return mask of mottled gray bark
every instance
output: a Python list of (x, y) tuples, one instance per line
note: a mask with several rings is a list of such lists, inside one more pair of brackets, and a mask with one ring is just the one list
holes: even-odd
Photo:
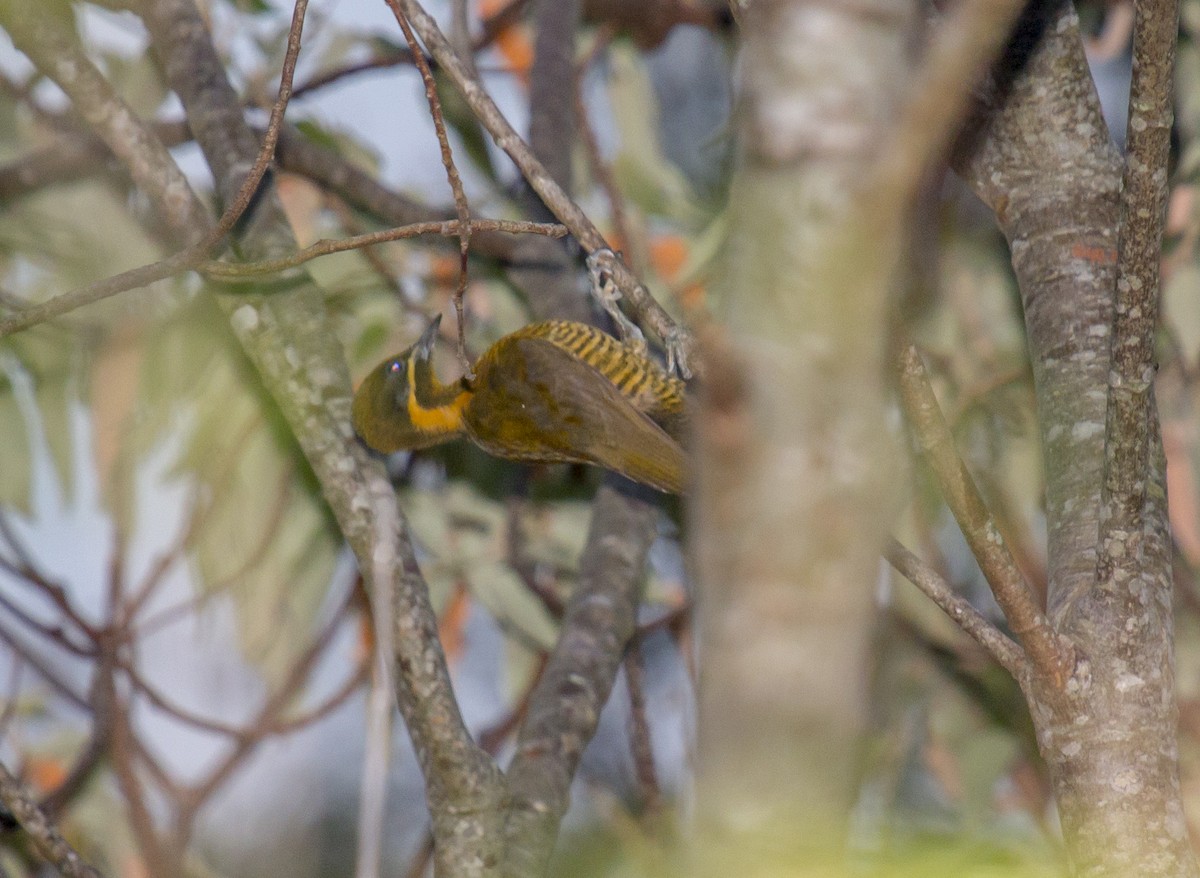
[[(437, 848), (435, 858), (439, 874), (462, 876), (493, 875), (502, 847), (500, 812), (504, 794), (499, 770), (468, 734), (453, 693), (433, 611), (407, 535), (398, 515), (387, 517), (393, 525), (381, 534), (379, 514), (373, 514), (379, 494), (394, 503), (380, 465), (355, 441), (349, 427), (350, 384), (343, 355), (330, 328), (320, 292), (304, 272), (293, 273), (291, 289), (268, 296), (248, 294), (221, 297), (234, 330), (292, 428), (369, 580), (386, 574), (394, 625), (394, 671), (398, 702), (422, 766)], [(233, 199), (259, 150), (258, 139), (243, 119), (241, 108), (193, 0), (153, 0), (143, 10), (152, 43), (169, 82), (182, 101), (191, 126), (227, 202)], [(237, 247), (242, 255), (252, 259), (283, 255), (296, 247), (269, 180), (239, 225)], [(374, 562), (378, 552), (390, 553), (396, 562), (382, 570)]]
[(1163, 463), (1152, 402), (1144, 395), (1140, 429), (1152, 431), (1140, 472), (1114, 474), (1121, 483), (1142, 482), (1145, 496), (1133, 512), (1143, 545), (1114, 568), (1098, 568), (1102, 488), (1105, 478), (1105, 432), (1116, 281), (1121, 159), (1110, 142), (1083, 53), (1075, 12), (1066, 4), (1037, 6), (1003, 69), (1013, 75), (993, 93), (979, 140), (963, 152), (959, 170), (995, 212), (1009, 241), (1024, 304), (1046, 463), (1049, 540), (1049, 615), (1058, 632), (1070, 639), (1078, 659), (1061, 689), (1042, 677), (1026, 688), (1042, 753), (1050, 768), (1057, 805), (1076, 875), (1196, 875), (1196, 864), (1187, 839), (1179, 793), (1170, 598), (1170, 556)]

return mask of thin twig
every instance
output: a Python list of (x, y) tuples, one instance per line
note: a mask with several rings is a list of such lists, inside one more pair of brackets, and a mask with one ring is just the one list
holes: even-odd
[(577, 66), (575, 85), (575, 112), (579, 128), (579, 133), (593, 176), (608, 200), (612, 224), (626, 255), (637, 269), (643, 269), (639, 243), (632, 233), (628, 220), (625, 200), (617, 184), (611, 168), (602, 156), (599, 142), (594, 128), (591, 124), (584, 97), (584, 83), (586, 75), (596, 60), (606, 49), (611, 41), (613, 34), (611, 27), (601, 27), (595, 36), (593, 46)]
[[(15, 564), (0, 556), (0, 568), (23, 580), (30, 586), (41, 593), (48, 601), (60, 611), (64, 619), (70, 622), (89, 640), (94, 640), (97, 633), (96, 628), (83, 617), (72, 604), (65, 588), (42, 571), (34, 560), (31, 553), (12, 527), (4, 511), (0, 509), (0, 533), (19, 562)], [(89, 649), (80, 650), (77, 644), (62, 644), (79, 654), (89, 654)], [(14, 614), (31, 619), (23, 610), (14, 606)], [(35, 628), (43, 628), (39, 623), (33, 623)]]
[(903, 345), (898, 359), (901, 398), (907, 418), (918, 438), (925, 456), (937, 478), (947, 504), (957, 521), (1006, 618), (1038, 671), (1049, 682), (1061, 688), (1073, 668), (1074, 658), (1066, 642), (1060, 640), (1034, 598), (955, 446), (954, 440), (935, 397), (919, 353), (913, 345)]
[(21, 690), (21, 683), (25, 665), (20, 656), (13, 655), (9, 661), (8, 683), (5, 689), (4, 706), (0, 713), (0, 740), (6, 736), (10, 725), (17, 712), (19, 704), (18, 697)]
[[(362, 62), (358, 62), (317, 75), (294, 89), (293, 99), (306, 96), (311, 92), (325, 87), (344, 78), (366, 72), (413, 63), (413, 52), (407, 49), (398, 49)], [(505, 29), (516, 22), (529, 0), (514, 0), (483, 21), (481, 32), (471, 43), (472, 54), (489, 47)]]
[(135, 623), (140, 612), (150, 598), (163, 583), (167, 572), (174, 566), (184, 560), (186, 550), (194, 535), (199, 517), (196, 512), (199, 503), (200, 487), (198, 484), (191, 487), (191, 499), (187, 506), (192, 512), (180, 528), (172, 544), (160, 553), (156, 557), (138, 583), (130, 589), (130, 595), (122, 606), (122, 614), (118, 621), (118, 626), (123, 630), (127, 630)]
[(147, 801), (146, 788), (133, 763), (142, 749), (131, 725), (131, 704), (117, 695), (114, 678), (115, 668), (107, 661), (97, 667), (97, 686), (106, 689), (106, 696), (113, 705), (112, 744), (110, 751), (110, 764), (128, 811), (128, 823), (141, 857), (153, 874), (173, 874), (173, 870), (167, 861), (169, 856), (163, 839), (158, 832)]
[(0, 318), (0, 338), (61, 316), (81, 307), (95, 303), (117, 294), (145, 286), (201, 264), (207, 258), (205, 249), (201, 247), (190, 247), (165, 259), (146, 265), (91, 283), (38, 304), (24, 308), (11, 315)]
[(93, 717), (91, 735), (61, 782), (42, 799), (41, 807), (52, 818), (56, 818), (86, 789), (107, 756), (110, 744), (113, 719), (111, 705), (106, 703), (104, 688), (96, 688), (92, 694)]
[(278, 688), (272, 692), (254, 718), (246, 724), (232, 749), (207, 777), (192, 786), (184, 797), (185, 802), (180, 811), (185, 818), (193, 815), (232, 774), (239, 764), (279, 728), (285, 709), (295, 700), (315, 671), (320, 660), (326, 653), (341, 625), (353, 596), (353, 589), (348, 589), (343, 603), (320, 632), (312, 640), (291, 666)]
[(342, 705), (368, 681), (370, 665), (369, 659), (363, 659), (353, 673), (349, 674), (341, 686), (320, 703), (305, 711), (293, 715), (288, 718), (275, 721), (268, 730), (269, 734), (277, 736), (287, 735), (316, 723), (322, 720)]
[(254, 164), (241, 185), (236, 195), (227, 206), (217, 223), (206, 236), (203, 243), (206, 252), (216, 245), (236, 224), (251, 203), (268, 168), (273, 159), (285, 110), (292, 93), (292, 83), (301, 43), (301, 36), (308, 0), (295, 0), (293, 15), (288, 34), (286, 50), (281, 72), (281, 79), (276, 99), (273, 105), (264, 137)]
[[(242, 263), (206, 261), (197, 268), (209, 277), (231, 282), (280, 272), (293, 268), (318, 257), (392, 241), (430, 234), (445, 236), (459, 236), (461, 226), (457, 219), (420, 223), (339, 239), (324, 239), (283, 258)], [(567, 235), (566, 227), (557, 224), (504, 220), (472, 220), (471, 225), (479, 229), (516, 234), (534, 234), (555, 238)]]
[(463, 302), (468, 278), (468, 260), (472, 227), (469, 204), (453, 156), (449, 142), (435, 80), (411, 26), (396, 0), (386, 0), (413, 53), (413, 59), (422, 79), (429, 108), (439, 145), (441, 158), (453, 196), (458, 222), (457, 226), (460, 245), (460, 267), (459, 278), (453, 298), (457, 321), (458, 355), (465, 377), (471, 382), (476, 377), (466, 350), (464, 310)]
[[(5, 594), (0, 593), (0, 609), (8, 612), (24, 629), (35, 632), (50, 642), (77, 656), (86, 657), (94, 653), (89, 643), (81, 644), (73, 641), (73, 635), (63, 628), (60, 620), (49, 622), (41, 622)], [(4, 559), (0, 559), (0, 571), (6, 571), (19, 576), (21, 571), (9, 567)]]
[(1173, 118), (1172, 87), (1179, 12), (1179, 0), (1140, 0), (1135, 4), (1134, 55), (1130, 95), (1126, 161), (1123, 178), (1118, 249), (1116, 305), (1111, 335), (1112, 351), (1105, 436), (1105, 454), (1097, 581), (1107, 582), (1117, 567), (1141, 564), (1147, 484), (1150, 480), (1151, 418), (1156, 361), (1155, 346), (1160, 288), (1160, 258), (1168, 188), (1167, 167)]
[(6, 766), (0, 763), (0, 800), (28, 834), (39, 852), (66, 878), (101, 878), (100, 873), (86, 862), (65, 840), (52, 822), (37, 804), (30, 790), (8, 771)]
[[(425, 312), (417, 307), (389, 262), (386, 254), (380, 245), (364, 245), (360, 252), (382, 282), (394, 296), (397, 304), (407, 312), (427, 319)], [(352, 234), (362, 234), (365, 225), (348, 204), (334, 194), (325, 192), (325, 202), (336, 215), (342, 227)]]
[(987, 620), (969, 601), (957, 594), (939, 574), (896, 540), (891, 539), (885, 551), (885, 557), (896, 570), (914, 584), (953, 620), (958, 626), (978, 643), (1020, 683), (1029, 677), (1030, 663), (1021, 647)]
[(644, 811), (653, 814), (662, 808), (662, 794), (654, 757), (652, 736), (647, 714), (644, 684), (643, 653), (641, 647), (642, 637), (636, 633), (630, 640), (623, 664), (629, 700), (629, 743)]
[[(557, 183), (487, 94), (481, 84), (459, 60), (435, 21), (416, 0), (397, 0), (422, 40), (500, 148), (510, 156), (526, 180), (546, 205), (590, 255), (611, 253), (611, 249), (603, 236), (583, 211)], [(690, 334), (676, 323), (633, 274), (620, 258), (613, 254), (604, 256), (604, 265), (637, 317), (648, 325), (663, 341), (684, 372), (695, 359), (695, 344)]]
[[(165, 259), (92, 283), (0, 319), (0, 338), (53, 319), (117, 294), (139, 288), (187, 270), (198, 270), (213, 278), (234, 281), (280, 272), (321, 256), (378, 243), (429, 234), (457, 236), (457, 220), (420, 223), (335, 241), (322, 240), (288, 257), (249, 263), (230, 263), (208, 260), (204, 246), (191, 247)], [(536, 234), (551, 237), (561, 237), (568, 233), (564, 226), (503, 220), (474, 220), (472, 224), (475, 229), (516, 234)]]
[(41, 657), (41, 651), (30, 648), (24, 641), (0, 624), (0, 642), (6, 643), (13, 654), (36, 673), (56, 692), (67, 702), (85, 713), (90, 713), (91, 706), (85, 697), (72, 689), (70, 685), (61, 674)]
[(263, 737), (282, 733), (296, 727), (296, 723), (279, 718), (283, 709), (294, 696), (308, 669), (329, 643), (340, 627), (351, 602), (353, 592), (351, 588), (340, 606), (307, 648), (297, 659), (289, 673), (286, 682), (268, 697), (267, 705), (254, 721), (235, 725), (205, 717), (177, 703), (150, 684), (132, 664), (121, 657), (115, 658), (116, 666), (126, 674), (133, 691), (144, 696), (151, 705), (181, 723), (241, 742), (254, 736), (249, 730), (256, 730)]

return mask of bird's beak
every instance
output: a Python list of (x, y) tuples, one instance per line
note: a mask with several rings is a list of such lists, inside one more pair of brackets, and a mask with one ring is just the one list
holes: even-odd
[(428, 360), (432, 354), (437, 338), (442, 315), (438, 314), (422, 334), (414, 347), (414, 351), (416, 355), (423, 359)]

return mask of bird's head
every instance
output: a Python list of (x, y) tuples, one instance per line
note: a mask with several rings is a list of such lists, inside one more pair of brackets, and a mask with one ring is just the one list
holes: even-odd
[(414, 345), (399, 354), (385, 360), (369, 373), (355, 393), (352, 408), (352, 418), (355, 431), (365, 444), (374, 450), (386, 453), (429, 447), (451, 439), (461, 431), (461, 408), (465, 401), (462, 388), (441, 385), (433, 371), (432, 356), (441, 318), (438, 314)]

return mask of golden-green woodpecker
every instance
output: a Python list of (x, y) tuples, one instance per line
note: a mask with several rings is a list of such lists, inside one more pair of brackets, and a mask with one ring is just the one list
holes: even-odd
[(474, 379), (442, 384), (435, 375), (431, 359), (440, 319), (439, 315), (411, 348), (382, 362), (364, 379), (353, 400), (353, 425), (360, 439), (379, 452), (426, 448), (465, 435), (490, 454), (513, 460), (597, 464), (664, 492), (682, 493), (686, 458), (679, 442), (686, 423), (684, 384), (654, 362), (594, 327), (569, 321), (548, 321), (529, 325), (497, 341), (476, 361)]

